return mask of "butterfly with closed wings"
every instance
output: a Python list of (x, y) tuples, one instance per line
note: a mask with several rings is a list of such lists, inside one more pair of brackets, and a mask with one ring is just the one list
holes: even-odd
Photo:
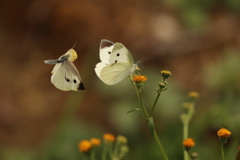
[(135, 65), (131, 54), (128, 50), (123, 44), (118, 42), (114, 43), (108, 40), (104, 39), (100, 41), (100, 54), (99, 52), (101, 62), (98, 63), (95, 68), (95, 71), (97, 75), (102, 81), (108, 85), (113, 85), (118, 83), (125, 78), (131, 74), (138, 68), (136, 63)]
[(69, 49), (67, 52), (58, 59), (56, 60), (45, 60), (44, 62), (47, 64), (55, 64), (55, 65), (52, 71), (51, 81), (54, 85), (57, 88), (64, 91), (74, 90), (72, 91), (86, 90), (82, 80), (78, 71), (73, 62), (77, 58), (77, 54), (75, 50), (73, 49)]

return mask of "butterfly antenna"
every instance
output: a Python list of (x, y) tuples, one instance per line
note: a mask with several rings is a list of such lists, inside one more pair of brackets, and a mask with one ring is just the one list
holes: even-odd
[(75, 42), (72, 48), (73, 49), (75, 47), (76, 43), (77, 42)]
[(72, 48), (73, 50), (76, 45), (76, 42), (75, 42)]
[(141, 63), (149, 59), (150, 58), (143, 58), (143, 57), (137, 62), (138, 63), (136, 64)]

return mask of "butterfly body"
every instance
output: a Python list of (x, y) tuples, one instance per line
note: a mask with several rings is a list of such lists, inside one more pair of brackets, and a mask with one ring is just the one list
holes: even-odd
[(77, 54), (74, 49), (70, 49), (63, 55), (58, 59), (56, 60), (45, 60), (44, 62), (47, 64), (55, 64), (55, 65), (52, 71), (51, 81), (54, 85), (57, 88), (64, 91), (68, 91), (71, 90), (76, 91), (81, 90), (85, 90), (85, 87), (79, 73), (77, 69), (73, 63), (73, 61), (77, 58)]
[(113, 85), (117, 83), (118, 83), (129, 75), (133, 73), (137, 67), (137, 63), (135, 65), (131, 54), (125, 46), (121, 43), (114, 43), (108, 40), (103, 39), (100, 44), (100, 58), (101, 62), (98, 63), (95, 68), (95, 71), (98, 77), (105, 83), (109, 85)]

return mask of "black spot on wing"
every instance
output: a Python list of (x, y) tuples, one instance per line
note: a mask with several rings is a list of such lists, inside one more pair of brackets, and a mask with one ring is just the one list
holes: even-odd
[(118, 52), (116, 56), (120, 56), (120, 52), (119, 54)]
[(115, 60), (115, 63), (117, 63), (117, 60)]
[(75, 83), (77, 83), (77, 80), (75, 79), (72, 81)]
[(66, 76), (65, 79), (67, 82), (70, 82), (70, 78), (69, 80)]
[(108, 51), (108, 54), (111, 54), (111, 51)]
[(86, 89), (83, 83), (81, 81), (78, 87), (78, 90), (86, 90)]

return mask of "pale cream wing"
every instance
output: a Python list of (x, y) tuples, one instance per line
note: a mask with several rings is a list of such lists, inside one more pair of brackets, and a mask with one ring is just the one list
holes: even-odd
[(120, 62), (118, 63), (106, 66), (102, 69), (100, 75), (100, 79), (105, 83), (109, 85), (113, 85), (118, 83), (129, 75), (132, 67), (132, 65), (126, 63)]
[(51, 78), (51, 82), (55, 85), (55, 87), (61, 90), (66, 91), (72, 90), (75, 91), (81, 90), (85, 90), (85, 87), (79, 74), (78, 71), (72, 62), (68, 60), (67, 60), (63, 62), (58, 64), (54, 67), (53, 74)]

